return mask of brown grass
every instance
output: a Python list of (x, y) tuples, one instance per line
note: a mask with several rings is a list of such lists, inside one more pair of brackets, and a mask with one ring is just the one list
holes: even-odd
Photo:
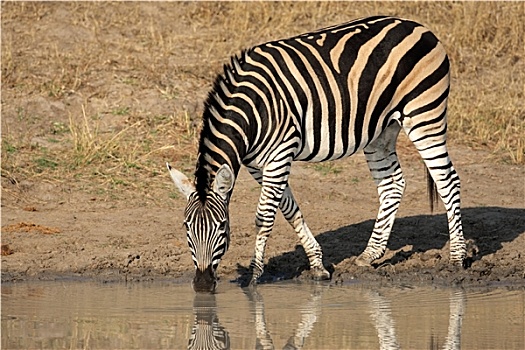
[(525, 143), (524, 139), (525, 111), (523, 100), (525, 76), (524, 5), (518, 2), (284, 2), (157, 3), (81, 2), (51, 3), (40, 2), (4, 3), (2, 11), (2, 177), (14, 184), (33, 178), (62, 183), (77, 181), (80, 187), (98, 193), (121, 193), (133, 191), (146, 197), (152, 186), (165, 186), (163, 163), (169, 159), (190, 173), (195, 160), (199, 121), (203, 101), (216, 75), (229, 57), (244, 48), (269, 40), (293, 35), (359, 17), (375, 14), (390, 14), (417, 20), (431, 28), (444, 43), (451, 58), (453, 79), (449, 118), (451, 142), (489, 151), (495, 161), (525, 164)]

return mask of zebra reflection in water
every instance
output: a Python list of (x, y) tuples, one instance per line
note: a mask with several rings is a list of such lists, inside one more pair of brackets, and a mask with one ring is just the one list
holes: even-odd
[[(396, 350), (402, 348), (397, 339), (394, 320), (391, 313), (390, 301), (376, 290), (367, 290), (365, 295), (369, 302), (369, 313), (376, 329), (379, 341), (379, 348), (382, 350)], [(447, 337), (442, 347), (432, 334), (430, 341), (429, 348), (432, 349), (455, 350), (461, 349), (461, 337), (462, 319), (464, 314), (466, 298), (465, 291), (461, 289), (455, 289), (450, 291), (449, 300), (449, 321)]]
[[(217, 314), (217, 306), (215, 294), (201, 293), (195, 293), (193, 306), (194, 320), (192, 331), (188, 344), (188, 350), (205, 349), (209, 350), (216, 349), (230, 349), (230, 339), (228, 331), (220, 324)], [(305, 308), (301, 311), (302, 317), (294, 333), (289, 339), (283, 349), (302, 349), (306, 339), (309, 335), (321, 312), (321, 301), (323, 289), (329, 286), (316, 286), (310, 300), (305, 304)], [(266, 324), (264, 302), (262, 296), (253, 288), (248, 288), (243, 291), (248, 298), (254, 319), (256, 334), (256, 349), (273, 349), (275, 348), (270, 334), (267, 329)]]
[(452, 290), (449, 298), (450, 302), (449, 321), (448, 333), (443, 349), (461, 349), (461, 335), (462, 321), (465, 310), (466, 298), (466, 292), (462, 289), (458, 289), (456, 290)]
[[(217, 305), (215, 295), (211, 294), (196, 293), (193, 306), (194, 318), (193, 327), (187, 349), (230, 349), (230, 339), (228, 331), (220, 324), (217, 314)], [(362, 291), (367, 303), (368, 312), (376, 330), (379, 342), (379, 350), (390, 350), (402, 348), (396, 334), (396, 326), (392, 313), (390, 300), (378, 291), (371, 289), (363, 289)], [(301, 320), (282, 349), (302, 349), (305, 345), (307, 339), (321, 316), (323, 293), (332, 286), (326, 285), (315, 285), (310, 297), (301, 309)], [(449, 322), (447, 335), (444, 344), (440, 345), (438, 340), (432, 335), (429, 341), (429, 349), (457, 350), (461, 348), (461, 337), (462, 321), (465, 310), (466, 298), (465, 291), (460, 289), (450, 291), (449, 302)], [(254, 288), (246, 288), (243, 293), (248, 297), (251, 313), (255, 327), (256, 340), (255, 349), (276, 349), (272, 336), (267, 327), (264, 301), (262, 295)]]
[[(314, 326), (321, 314), (321, 302), (324, 291), (330, 287), (326, 285), (316, 285), (309, 300), (305, 303), (301, 310), (301, 320), (298, 324), (293, 334), (288, 340), (286, 344), (283, 348), (288, 350), (295, 349), (302, 349)], [(253, 288), (247, 288), (245, 293), (250, 301), (252, 312), (255, 318), (256, 333), (257, 337), (256, 342), (256, 349), (267, 350), (275, 348), (270, 334), (267, 329), (266, 324), (264, 301), (261, 295)]]
[(215, 295), (213, 294), (196, 293), (194, 299), (193, 308), (194, 318), (194, 322), (190, 338), (188, 344), (188, 348), (193, 350), (230, 349), (230, 338), (228, 333), (224, 327), (219, 322), (217, 314), (217, 308)]

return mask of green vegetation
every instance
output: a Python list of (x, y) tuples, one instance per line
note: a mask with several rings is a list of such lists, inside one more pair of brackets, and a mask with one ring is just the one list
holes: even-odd
[(341, 168), (337, 166), (335, 162), (329, 161), (321, 163), (318, 163), (314, 165), (314, 169), (319, 172), (323, 175), (325, 176), (329, 174), (339, 174), (342, 170)]

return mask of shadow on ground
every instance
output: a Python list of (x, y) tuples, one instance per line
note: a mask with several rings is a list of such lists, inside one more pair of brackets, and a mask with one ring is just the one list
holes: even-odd
[[(393, 266), (398, 265), (416, 256), (420, 256), (422, 261), (419, 265), (412, 264), (409, 268), (432, 268), (436, 260), (448, 261), (448, 239), (447, 219), (445, 214), (439, 215), (422, 215), (397, 218), (394, 225), (387, 247), (390, 252), (396, 252), (392, 256), (384, 258), (379, 264), (373, 264), (374, 269), (386, 265)], [(504, 242), (511, 242), (525, 232), (525, 209), (493, 207), (462, 208), (464, 235), (469, 244), (470, 263), (481, 259), (500, 250)], [(317, 238), (323, 249), (325, 267), (333, 274), (335, 266), (347, 259), (352, 260), (364, 250), (374, 225), (374, 219), (319, 234)], [(296, 278), (308, 269), (308, 261), (302, 246), (297, 245), (294, 250), (269, 259), (260, 282), (264, 283), (278, 280)], [(238, 271), (241, 276), (247, 272), (247, 267), (239, 265)], [(427, 256), (424, 260), (430, 260), (426, 266), (422, 257), (428, 253), (434, 260)]]

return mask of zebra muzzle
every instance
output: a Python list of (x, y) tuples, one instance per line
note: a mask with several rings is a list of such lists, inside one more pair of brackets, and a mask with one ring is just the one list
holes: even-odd
[(204, 292), (213, 293), (217, 285), (217, 280), (215, 276), (215, 273), (211, 265), (206, 268), (207, 269), (202, 270), (198, 268), (195, 270), (196, 272), (192, 285), (195, 292)]

